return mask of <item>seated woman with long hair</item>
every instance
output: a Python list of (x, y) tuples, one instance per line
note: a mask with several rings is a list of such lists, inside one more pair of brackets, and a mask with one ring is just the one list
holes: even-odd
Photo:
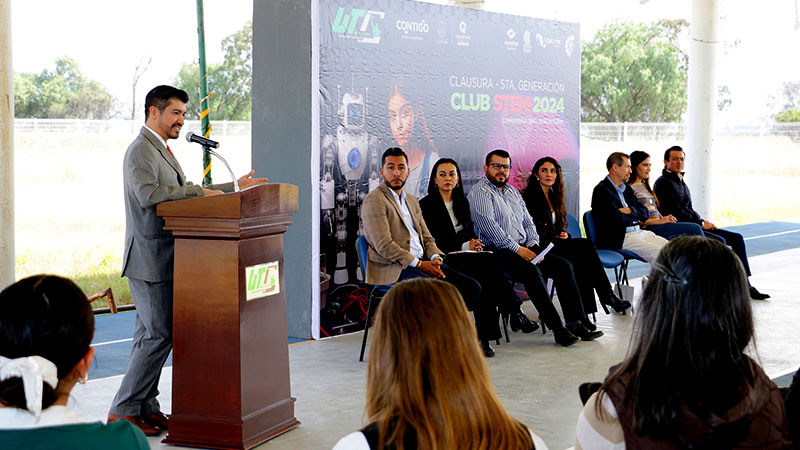
[[(453, 268), (478, 281), (483, 286), (475, 308), (476, 325), (485, 356), (493, 356), (494, 352), (488, 341), (500, 338), (500, 330), (498, 324), (498, 308), (502, 314), (509, 314), (512, 330), (520, 329), (527, 333), (535, 331), (538, 327), (528, 319), (520, 309), (518, 299), (500, 265), (491, 253), (481, 253), (483, 245), (475, 233), (468, 200), (464, 193), (460, 170), (456, 162), (449, 158), (441, 158), (433, 165), (427, 190), (428, 195), (419, 201), (425, 222), (438, 247), (446, 253), (445, 262)], [(542, 295), (548, 295), (543, 289)]]
[(150, 449), (143, 432), (125, 420), (106, 425), (100, 422), (92, 423), (81, 419), (67, 407), (67, 401), (75, 384), (86, 380), (94, 352), (90, 345), (94, 331), (94, 316), (86, 297), (78, 287), (68, 279), (49, 275), (37, 275), (20, 280), (0, 293), (0, 448), (73, 449)]
[[(558, 161), (551, 157), (542, 157), (534, 165), (527, 186), (522, 194), (524, 201), (539, 234), (541, 247), (551, 243), (555, 244), (552, 253), (567, 260), (572, 264), (584, 309), (587, 315), (596, 312), (595, 293), (596, 291), (604, 311), (608, 313), (607, 305), (617, 312), (622, 312), (631, 307), (630, 302), (620, 299), (614, 294), (596, 250), (591, 241), (580, 237), (570, 236), (567, 232), (567, 215), (565, 205), (565, 191), (562, 172)], [(594, 329), (596, 325), (585, 322), (587, 328)]]
[(514, 419), (505, 411), (496, 395), (490, 379), (488, 368), (475, 339), (475, 328), (457, 288), (443, 281), (428, 279), (413, 279), (395, 284), (383, 299), (378, 309), (367, 367), (367, 400), (366, 411), (369, 423), (366, 427), (341, 439), (333, 450), (384, 449), (412, 450), (417, 449), (546, 449), (546, 444), (527, 427)]
[(630, 160), (632, 173), (627, 184), (631, 186), (638, 200), (649, 210), (650, 218), (640, 225), (644, 228), (666, 239), (670, 239), (682, 235), (691, 235), (704, 236), (701, 226), (690, 222), (678, 222), (673, 215), (662, 216), (658, 209), (659, 201), (649, 183), (649, 176), (651, 169), (650, 155), (645, 152), (636, 150), (630, 154)]
[(654, 449), (678, 449), (688, 448), (721, 449), (744, 448), (775, 449), (790, 448), (787, 419), (778, 389), (756, 362), (744, 353), (753, 337), (754, 327), (746, 279), (740, 259), (721, 242), (696, 236), (682, 236), (672, 240), (664, 247), (653, 265), (636, 314), (631, 342), (626, 358), (611, 369), (598, 391), (589, 398), (578, 420), (575, 449), (641, 448)]

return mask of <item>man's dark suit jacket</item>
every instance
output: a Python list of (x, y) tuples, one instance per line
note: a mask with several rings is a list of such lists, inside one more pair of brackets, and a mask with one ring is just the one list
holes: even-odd
[(471, 218), (468, 200), (465, 198), (462, 199), (466, 206), (466, 215), (463, 209), (456, 208), (454, 212), (458, 221), (464, 228), (460, 231), (456, 232), (449, 214), (440, 194), (434, 192), (419, 200), (420, 205), (425, 222), (438, 247), (447, 253), (462, 250), (462, 244), (477, 237), (474, 231), (474, 225)]
[(662, 176), (657, 179), (654, 185), (654, 191), (660, 203), (659, 210), (664, 216), (672, 214), (679, 222), (690, 222), (702, 225), (703, 220), (697, 212), (693, 208), (690, 190), (683, 180), (675, 173), (663, 169)]
[[(591, 205), (596, 231), (596, 247), (603, 249), (618, 249), (622, 247), (627, 227), (637, 225), (649, 219), (649, 213), (647, 209), (636, 197), (631, 187), (626, 184), (623, 195), (628, 205), (623, 205), (616, 189), (612, 182), (606, 177), (593, 190)], [(633, 214), (624, 214), (618, 209), (627, 206), (631, 208)]]

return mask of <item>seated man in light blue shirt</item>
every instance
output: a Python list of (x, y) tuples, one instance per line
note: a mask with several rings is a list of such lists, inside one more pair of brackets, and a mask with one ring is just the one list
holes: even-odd
[[(602, 336), (604, 332), (588, 329), (594, 327), (585, 315), (571, 264), (565, 259), (552, 255), (547, 255), (536, 266), (532, 262), (537, 255), (539, 239), (534, 223), (519, 192), (514, 187), (507, 184), (511, 167), (511, 158), (505, 150), (494, 150), (487, 155), (484, 167), (485, 177), (474, 186), (468, 196), (476, 233), (487, 249), (494, 252), (504, 271), (517, 281), (522, 283), (544, 323), (554, 331), (555, 342), (565, 346), (575, 343), (578, 339), (592, 340)], [(566, 324), (564, 326), (547, 292), (543, 276), (554, 279)]]
[(661, 249), (668, 241), (662, 237), (650, 231), (641, 229), (639, 225), (650, 217), (647, 208), (640, 202), (636, 198), (632, 188), (626, 184), (632, 172), (629, 156), (619, 151), (611, 154), (607, 160), (607, 167), (609, 174), (594, 188), (592, 198), (592, 215), (594, 220), (596, 232), (596, 244), (598, 248), (615, 250), (622, 249), (634, 252), (648, 262), (652, 263), (657, 257)]

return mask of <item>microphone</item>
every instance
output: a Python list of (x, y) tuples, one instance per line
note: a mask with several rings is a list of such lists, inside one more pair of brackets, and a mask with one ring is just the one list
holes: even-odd
[(186, 140), (191, 143), (193, 142), (201, 144), (208, 153), (218, 158), (224, 165), (230, 174), (234, 188), (234, 192), (239, 192), (239, 187), (238, 182), (230, 166), (224, 158), (216, 152), (211, 149), (219, 147), (219, 142), (211, 140), (198, 135), (192, 132), (188, 132), (186, 135)]
[(200, 144), (205, 147), (218, 148), (219, 146), (219, 142), (203, 137), (194, 133), (190, 131), (186, 135), (186, 140), (191, 143), (196, 143)]

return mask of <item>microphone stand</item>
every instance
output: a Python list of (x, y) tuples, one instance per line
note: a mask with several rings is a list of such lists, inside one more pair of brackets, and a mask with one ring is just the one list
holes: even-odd
[(209, 154), (214, 156), (221, 160), (224, 165), (227, 169), (232, 179), (234, 188), (234, 192), (239, 192), (239, 187), (238, 182), (232, 170), (226, 160), (209, 146), (203, 146), (204, 150), (208, 152)]

